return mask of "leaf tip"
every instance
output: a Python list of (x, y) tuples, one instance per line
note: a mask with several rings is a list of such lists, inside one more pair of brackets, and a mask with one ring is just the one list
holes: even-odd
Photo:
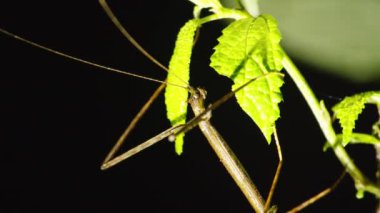
[(184, 135), (182, 134), (180, 135), (178, 135), (175, 140), (175, 151), (178, 156), (180, 156), (183, 152), (184, 139)]

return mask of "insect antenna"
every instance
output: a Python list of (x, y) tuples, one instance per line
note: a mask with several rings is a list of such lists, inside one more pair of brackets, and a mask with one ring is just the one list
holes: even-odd
[(0, 33), (1, 33), (8, 36), (32, 46), (63, 57), (75, 61), (89, 65), (95, 67), (112, 72), (137, 78), (147, 80), (153, 82), (164, 84), (168, 84), (186, 89), (188, 89), (188, 87), (186, 86), (175, 84), (149, 77), (140, 75), (120, 69), (115, 68), (104, 65), (87, 60), (70, 55), (42, 45), (22, 37), (1, 28), (0, 29)]
[[(119, 20), (113, 12), (106, 1), (107, 0), (99, 0), (99, 2), (105, 12), (112, 22), (116, 27), (129, 42), (147, 58), (163, 70), (169, 73), (169, 69), (160, 62), (143, 48), (123, 26), (120, 22)], [(192, 90), (193, 88), (186, 82), (182, 79), (173, 73), (173, 76), (182, 82), (187, 86), (183, 86), (181, 87), (186, 87), (187, 89)]]

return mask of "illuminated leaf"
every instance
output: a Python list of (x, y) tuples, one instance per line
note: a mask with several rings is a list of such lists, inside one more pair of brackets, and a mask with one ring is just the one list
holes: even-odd
[[(195, 20), (190, 20), (181, 28), (178, 34), (173, 54), (169, 64), (169, 71), (167, 79), (168, 84), (166, 88), (165, 95), (165, 100), (167, 111), (167, 116), (173, 126), (186, 123), (188, 90), (174, 85), (182, 85), (185, 87), (188, 85), (189, 80), (190, 62), (193, 43), (195, 32), (198, 26), (198, 22)], [(175, 144), (175, 149), (177, 154), (180, 155), (183, 150), (184, 136), (185, 135), (181, 134), (176, 137)]]
[(339, 120), (339, 122), (343, 130), (342, 133), (343, 137), (342, 142), (343, 145), (347, 145), (351, 140), (353, 131), (355, 126), (355, 122), (360, 114), (364, 108), (366, 103), (380, 103), (380, 91), (374, 92), (376, 91), (369, 91), (371, 92), (366, 92), (358, 94), (348, 97), (344, 98), (341, 102), (335, 105), (332, 109)]
[[(279, 43), (281, 39), (281, 35), (277, 27), (277, 24), (273, 17), (266, 15), (262, 15), (255, 19), (251, 18), (242, 19), (234, 22), (223, 30), (223, 35), (218, 39), (219, 43), (215, 48), (215, 51), (211, 58), (211, 66), (220, 74), (230, 78), (234, 81), (233, 90), (251, 79), (273, 71), (280, 71), (282, 68), (282, 59), (283, 57)], [(264, 135), (268, 143), (270, 143), (274, 125), (280, 114), (278, 105), (282, 100), (282, 95), (280, 89), (283, 83), (282, 77), (277, 75), (272, 75), (257, 80), (247, 86), (243, 89), (236, 93), (237, 100), (242, 109), (250, 116), (260, 129)]]

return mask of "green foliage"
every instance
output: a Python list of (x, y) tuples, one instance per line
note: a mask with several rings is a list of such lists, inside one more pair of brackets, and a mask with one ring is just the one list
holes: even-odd
[[(194, 17), (202, 24), (220, 19), (231, 19), (238, 20), (231, 24), (223, 31), (223, 35), (218, 39), (219, 43), (215, 48), (215, 52), (211, 58), (211, 65), (219, 74), (229, 77), (234, 81), (233, 90), (247, 82), (252, 82), (236, 93), (237, 100), (242, 109), (256, 122), (269, 144), (274, 130), (275, 121), (279, 118), (280, 114), (278, 105), (282, 100), (280, 88), (284, 82), (280, 76), (264, 74), (274, 71), (278, 72), (284, 67), (299, 89), (314, 115), (328, 143), (341, 163), (346, 166), (348, 172), (354, 180), (358, 191), (357, 196), (362, 197), (366, 191), (380, 197), (380, 187), (368, 180), (357, 167), (346, 152), (338, 143), (346, 144), (350, 142), (357, 143), (377, 144), (378, 140), (371, 136), (352, 132), (355, 125), (355, 121), (366, 103), (374, 103), (380, 106), (380, 92), (365, 93), (346, 99), (335, 107), (334, 111), (343, 128), (343, 135), (337, 135), (332, 125), (330, 114), (323, 102), (318, 100), (303, 76), (295, 65), (279, 44), (281, 36), (274, 18), (268, 15), (261, 15), (255, 19), (246, 11), (223, 7), (215, 0), (189, 0), (196, 5), (194, 9)], [(200, 11), (207, 7), (212, 14), (202, 17)], [(304, 55), (308, 53), (310, 48), (304, 48)], [(249, 6), (257, 11), (257, 5)], [(265, 76), (255, 81), (251, 80), (264, 75)]]
[(342, 145), (346, 145), (352, 140), (353, 134), (353, 130), (355, 126), (355, 122), (360, 114), (364, 108), (366, 103), (372, 103), (376, 102), (376, 97), (380, 96), (380, 91), (374, 92), (376, 91), (369, 91), (371, 92), (366, 92), (347, 97), (342, 101), (333, 107), (332, 109), (339, 120), (339, 122), (343, 130), (342, 133)]
[[(255, 19), (251, 18), (242, 19), (232, 23), (227, 28), (223, 30), (223, 35), (218, 39), (219, 43), (215, 48), (215, 51), (211, 58), (211, 66), (220, 74), (230, 78), (234, 81), (233, 90), (251, 79), (272, 71), (280, 71), (282, 68), (282, 56), (280, 44), (281, 36), (274, 18), (268, 15), (262, 15)], [(264, 135), (268, 143), (270, 143), (274, 125), (280, 114), (278, 103), (282, 101), (282, 97), (280, 88), (283, 83), (281, 76), (267, 76), (252, 83), (236, 93), (236, 97), (240, 106), (253, 120), (258, 126)]]
[[(280, 71), (282, 68), (282, 53), (279, 44), (281, 36), (274, 18), (268, 15), (264, 15), (255, 19), (251, 17), (239, 20), (230, 25), (223, 31), (223, 35), (218, 39), (220, 43), (215, 48), (215, 52), (211, 59), (211, 66), (220, 74), (230, 77), (234, 82), (232, 89), (235, 89), (241, 85), (252, 79), (272, 71)], [(167, 107), (167, 116), (173, 126), (186, 123), (188, 93), (184, 89), (176, 87), (172, 84), (179, 84), (188, 83), (189, 79), (189, 68), (192, 46), (195, 32), (200, 23), (200, 19), (196, 19), (188, 22), (182, 27), (178, 35), (173, 55), (169, 65), (169, 72), (167, 81), (171, 83), (167, 87), (165, 94), (165, 100)], [(242, 108), (254, 121), (259, 127), (263, 133), (268, 143), (270, 143), (273, 127), (280, 114), (278, 104), (282, 99), (280, 88), (283, 83), (281, 76), (269, 76), (260, 79), (238, 92), (236, 96), (239, 104)], [(201, 8), (221, 8), (219, 1), (215, 0), (190, 0)], [(181, 154), (183, 150), (183, 134), (176, 137), (176, 153)], [(225, 16), (227, 17), (233, 13), (224, 11), (225, 15), (219, 14), (221, 18)], [(231, 17), (240, 17), (242, 12), (237, 12)], [(220, 11), (212, 11), (216, 13), (223, 13)]]
[[(173, 54), (169, 64), (169, 71), (168, 76), (166, 81), (171, 83), (167, 85), (165, 93), (165, 100), (167, 111), (167, 116), (173, 126), (177, 125), (186, 123), (188, 91), (185, 89), (174, 85), (182, 85), (187, 86), (189, 81), (190, 62), (193, 43), (195, 32), (198, 26), (197, 20), (190, 20), (181, 28), (178, 34)], [(181, 134), (176, 137), (175, 144), (175, 149), (177, 154), (179, 155), (182, 153), (184, 140), (183, 139), (184, 135)]]
[[(211, 65), (219, 74), (230, 78), (234, 81), (233, 90), (260, 76), (265, 76), (252, 82), (236, 93), (237, 100), (242, 109), (248, 114), (261, 130), (268, 143), (270, 143), (276, 121), (280, 116), (279, 104), (282, 100), (282, 95), (280, 89), (283, 83), (282, 77), (277, 75), (265, 75), (271, 72), (279, 72), (284, 66), (300, 90), (315, 116), (328, 142), (328, 146), (332, 148), (341, 162), (347, 166), (349, 173), (354, 179), (358, 191), (357, 196), (362, 197), (366, 191), (380, 196), (380, 189), (364, 178), (360, 171), (345, 152), (345, 150), (333, 146), (335, 142), (345, 145), (349, 143), (380, 144), (380, 140), (370, 135), (359, 133), (353, 133), (355, 122), (367, 102), (379, 105), (380, 101), (380, 92), (368, 92), (348, 97), (332, 108), (343, 129), (342, 135), (337, 135), (332, 127), (331, 117), (323, 102), (317, 100), (307, 83), (291, 60), (280, 46), (281, 35), (277, 27), (277, 23), (271, 15), (261, 15), (256, 18), (251, 17), (246, 12), (222, 7), (218, 0), (189, 0), (196, 4), (194, 12), (196, 19), (191, 20), (184, 25), (179, 32), (174, 52), (170, 62), (168, 80), (169, 84), (166, 90), (165, 97), (169, 119), (173, 125), (185, 124), (186, 120), (188, 92), (184, 89), (174, 86), (173, 84), (187, 85), (189, 80), (189, 68), (193, 41), (196, 29), (201, 25), (208, 22), (224, 18), (235, 19), (232, 23), (223, 30), (222, 36), (218, 39), (219, 43), (214, 49), (215, 51), (211, 58)], [(176, 136), (176, 153), (181, 154), (183, 150), (183, 135)], [(210, 8), (211, 15), (200, 17), (202, 8)]]

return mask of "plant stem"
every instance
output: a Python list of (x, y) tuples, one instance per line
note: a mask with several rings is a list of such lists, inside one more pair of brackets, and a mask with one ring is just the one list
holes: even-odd
[(250, 17), (252, 16), (248, 13), (244, 11), (241, 11), (233, 9), (226, 8), (222, 7), (223, 8), (218, 8), (218, 10), (213, 12), (215, 12), (215, 13), (199, 19), (199, 23), (200, 25), (217, 20), (224, 19), (233, 19), (237, 20)]
[[(377, 169), (376, 174), (376, 178), (377, 184), (380, 188), (380, 144), (375, 144), (374, 146), (376, 154)], [(379, 117), (377, 122), (373, 125), (373, 135), (378, 138), (380, 139), (380, 104), (377, 104), (377, 108), (378, 114)], [(379, 213), (380, 213), (380, 200), (378, 197), (378, 200), (376, 212)]]
[[(376, 178), (378, 186), (380, 186), (380, 146), (379, 144), (375, 144), (374, 147), (376, 155), (377, 169), (376, 174)], [(376, 212), (379, 212), (380, 213), (380, 201), (378, 198), (377, 208)]]
[(356, 187), (358, 191), (366, 191), (380, 197), (380, 188), (366, 178), (354, 163), (344, 148), (341, 144), (336, 143), (336, 134), (333, 128), (331, 121), (330, 116), (327, 110), (324, 106), (323, 102), (319, 103), (313, 92), (307, 83), (307, 82), (298, 69), (283, 49), (282, 51), (284, 55), (283, 65), (287, 72), (293, 80), (303, 96), (309, 106), (317, 121), (327, 141), (338, 159), (353, 179)]

